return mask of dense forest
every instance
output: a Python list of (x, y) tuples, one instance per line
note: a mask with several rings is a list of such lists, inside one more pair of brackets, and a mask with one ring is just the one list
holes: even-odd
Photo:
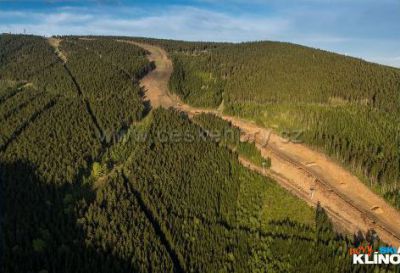
[[(304, 203), (282, 189), (273, 181), (265, 178), (246, 169), (237, 161), (238, 154), (209, 135), (209, 128), (202, 127), (176, 112), (156, 109), (143, 122), (132, 127), (125, 137), (123, 141), (112, 147), (99, 164), (99, 170), (95, 171), (95, 188), (102, 189), (108, 185), (107, 179), (120, 176), (121, 171), (125, 182), (141, 204), (168, 247), (175, 267), (184, 272), (266, 272), (343, 272), (363, 272), (364, 268), (351, 267), (347, 247), (353, 244), (352, 240), (335, 233), (325, 213), (321, 208), (315, 212)], [(194, 138), (189, 142), (166, 142), (159, 138), (159, 132), (173, 131), (183, 134), (189, 133)], [(91, 232), (103, 239), (108, 230), (95, 230)], [(115, 230), (118, 226), (105, 225), (110, 230)], [(219, 121), (209, 116), (203, 116), (206, 120)], [(105, 246), (97, 240), (98, 245), (104, 252)], [(113, 218), (101, 218), (113, 224)], [(205, 141), (199, 131), (204, 133), (208, 141)], [(122, 152), (126, 148), (133, 153)]]
[[(81, 96), (85, 98), (87, 104), (90, 109), (91, 115), (96, 117), (96, 124), (101, 134), (104, 136), (117, 133), (123, 128), (127, 128), (129, 124), (140, 119), (145, 110), (141, 98), (141, 92), (138, 85), (133, 85), (132, 82), (147, 64), (146, 58), (141, 50), (126, 50), (126, 47), (116, 48), (116, 53), (109, 58), (115, 60), (114, 62), (108, 61), (108, 58), (102, 57), (109, 47), (109, 42), (103, 42), (99, 41), (95, 43), (90, 41), (79, 39), (67, 39), (61, 43), (60, 48), (66, 54), (67, 60), (66, 66), (73, 76)], [(124, 55), (132, 55), (138, 61), (131, 65), (127, 66), (129, 73), (118, 64)], [(113, 42), (119, 46), (120, 43)], [(132, 69), (137, 69), (137, 71), (132, 71)], [(116, 54), (118, 58), (114, 57)]]
[[(238, 157), (242, 155), (257, 164), (269, 165), (259, 155), (253, 144), (241, 142), (238, 129), (212, 115), (202, 115), (193, 121), (185, 115), (170, 109), (147, 109), (137, 80), (153, 67), (145, 58), (147, 53), (137, 47), (106, 39), (87, 40), (74, 37), (60, 37), (60, 46), (56, 49), (43, 37), (5, 34), (0, 36), (0, 272), (294, 272), (394, 272), (395, 268), (352, 266), (347, 247), (367, 242), (359, 237), (349, 238), (336, 232), (322, 208), (313, 209), (280, 187), (272, 180), (250, 171), (239, 164)], [(187, 141), (166, 141), (162, 137), (169, 132), (190, 136)], [(212, 130), (227, 132), (217, 139)], [(62, 51), (67, 61), (60, 58), (56, 51)]]
[(381, 194), (394, 205), (400, 209), (400, 129), (399, 125), (400, 109), (400, 69), (369, 63), (362, 60), (292, 44), (276, 42), (257, 42), (236, 44), (172, 41), (168, 40), (140, 39), (145, 41), (163, 46), (173, 58), (174, 70), (170, 83), (171, 90), (179, 95), (184, 101), (195, 106), (223, 109), (224, 113), (245, 118), (282, 133), (295, 130), (302, 132), (303, 141), (331, 155), (356, 174), (368, 185)]
[(219, 143), (238, 153), (238, 155), (242, 156), (246, 158), (256, 165), (268, 168), (272, 165), (270, 159), (264, 159), (260, 152), (257, 148), (254, 142), (242, 141), (240, 138), (240, 129), (234, 126), (229, 122), (222, 119), (212, 114), (204, 114), (204, 113), (194, 117), (194, 121), (198, 123), (206, 132), (209, 137)]

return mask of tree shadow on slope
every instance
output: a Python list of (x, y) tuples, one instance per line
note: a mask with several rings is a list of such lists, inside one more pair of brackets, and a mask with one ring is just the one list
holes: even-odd
[(90, 196), (91, 192), (89, 188), (76, 184), (67, 184), (60, 186), (47, 183), (38, 178), (35, 174), (35, 168), (28, 162), (17, 161), (12, 163), (0, 163), (0, 222), (1, 226), (0, 251), (0, 272), (6, 272), (128, 272), (132, 272), (131, 263), (114, 256), (110, 253), (89, 247), (85, 242), (85, 235), (82, 229), (76, 224), (79, 213), (78, 204), (82, 198)]

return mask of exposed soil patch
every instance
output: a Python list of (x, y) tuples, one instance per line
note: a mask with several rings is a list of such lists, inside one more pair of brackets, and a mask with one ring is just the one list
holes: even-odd
[(371, 208), (371, 212), (372, 211), (375, 213), (379, 214), (383, 213), (383, 211), (379, 206), (375, 206)]
[(57, 38), (52, 37), (48, 39), (49, 44), (54, 48), (56, 54), (60, 60), (64, 63), (68, 62), (67, 61), (66, 53), (65, 55), (59, 48), (59, 46), (62, 40)]

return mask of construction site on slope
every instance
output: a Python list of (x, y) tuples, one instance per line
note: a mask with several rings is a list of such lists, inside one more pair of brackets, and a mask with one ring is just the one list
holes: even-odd
[(143, 48), (149, 52), (148, 59), (155, 63), (156, 68), (142, 79), (140, 83), (145, 93), (145, 99), (149, 100), (153, 108), (162, 107), (167, 108), (171, 107), (188, 114), (189, 118), (202, 113), (212, 113), (230, 122), (241, 130), (241, 139), (253, 141), (264, 157), (270, 157), (272, 165), (270, 169), (265, 169), (255, 165), (243, 158), (239, 158), (242, 164), (252, 170), (272, 178), (284, 188), (314, 207), (319, 203), (327, 212), (337, 229), (348, 234), (354, 234), (360, 231), (364, 233), (372, 229), (377, 232), (382, 241), (394, 245), (400, 245), (400, 212), (393, 208), (382, 198), (373, 192), (355, 176), (325, 155), (302, 144), (291, 142), (268, 129), (259, 126), (251, 122), (234, 117), (225, 115), (220, 110), (215, 110), (196, 108), (183, 103), (176, 95), (170, 93), (168, 87), (169, 79), (173, 70), (173, 65), (165, 50), (157, 46), (131, 41), (119, 40), (119, 42), (126, 42)]

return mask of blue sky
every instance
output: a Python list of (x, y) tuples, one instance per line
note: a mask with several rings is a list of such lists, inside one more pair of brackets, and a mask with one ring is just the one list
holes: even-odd
[(56, 34), (93, 34), (139, 36), (191, 40), (231, 41), (235, 42), (255, 40), (275, 40), (292, 42), (359, 57), (374, 62), (400, 67), (400, 0), (219, 0), (193, 0), (189, 1), (175, 0), (170, 1), (156, 0), (139, 1), (115, 0), (40, 0), (0, 0), (0, 32), (24, 33), (24, 32), (49, 36)]

